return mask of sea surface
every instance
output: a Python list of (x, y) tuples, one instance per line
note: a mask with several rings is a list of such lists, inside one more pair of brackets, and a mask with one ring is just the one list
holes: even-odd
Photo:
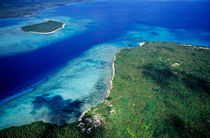
[[(0, 129), (26, 124), (36, 121), (42, 121), (60, 125), (75, 122), (83, 111), (98, 104), (105, 96), (107, 91), (110, 87), (108, 82), (112, 76), (112, 64), (114, 60), (114, 56), (121, 48), (134, 47), (139, 46), (138, 42), (153, 41), (162, 41), (173, 42), (210, 47), (210, 1), (164, 1), (110, 0), (99, 0), (101, 1), (86, 2), (49, 8), (35, 12), (31, 17), (24, 17), (4, 19), (0, 19)], [(20, 27), (29, 24), (41, 22), (47, 19), (53, 19), (66, 23), (65, 28), (51, 34), (42, 34), (26, 33), (21, 31)]]

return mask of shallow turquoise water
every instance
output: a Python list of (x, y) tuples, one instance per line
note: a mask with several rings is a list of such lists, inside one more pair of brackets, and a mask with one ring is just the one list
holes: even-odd
[[(105, 92), (109, 87), (107, 83), (111, 78), (113, 57), (119, 49), (115, 45), (111, 44), (104, 44), (96, 46), (82, 54), (81, 56), (68, 62), (65, 67), (60, 70), (54, 74), (49, 76), (45, 82), (30, 89), (29, 93), (22, 96), (3, 105), (0, 109), (1, 110), (0, 117), (1, 127), (5, 128), (9, 126), (16, 125), (26, 124), (33, 121), (44, 120), (42, 121), (49, 122), (59, 124), (68, 123), (73, 121), (78, 118), (81, 112), (95, 105), (101, 101), (105, 97)], [(71, 105), (73, 101), (79, 101), (77, 103), (79, 107)]]
[[(136, 1), (128, 2), (121, 1), (121, 2), (114, 1), (110, 2), (104, 1), (99, 2), (93, 2), (70, 5), (46, 9), (38, 12), (32, 17), (12, 19), (12, 23), (1, 26), (0, 31), (0, 78), (1, 86), (0, 129), (16, 125), (21, 125), (36, 121), (42, 120), (46, 122), (55, 123), (59, 125), (66, 123), (71, 123), (77, 119), (81, 112), (99, 103), (104, 97), (106, 92), (109, 87), (108, 80), (110, 80), (112, 73), (112, 65), (114, 56), (120, 48), (140, 46), (137, 43), (147, 41), (166, 41), (205, 46), (210, 46), (210, 40), (209, 15), (210, 11), (208, 8), (210, 2), (140, 2)], [(22, 32), (19, 27), (24, 25), (43, 21), (48, 18), (59, 20), (65, 23), (66, 27), (52, 34), (45, 35), (26, 33)], [(0, 21), (1, 22), (10, 22), (7, 18)]]

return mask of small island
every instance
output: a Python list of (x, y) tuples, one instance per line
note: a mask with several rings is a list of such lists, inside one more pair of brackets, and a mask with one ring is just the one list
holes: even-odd
[(34, 33), (47, 34), (55, 32), (63, 28), (64, 28), (65, 24), (64, 23), (52, 20), (47, 20), (47, 21), (40, 23), (29, 25), (27, 25), (20, 28), (25, 32), (30, 32)]

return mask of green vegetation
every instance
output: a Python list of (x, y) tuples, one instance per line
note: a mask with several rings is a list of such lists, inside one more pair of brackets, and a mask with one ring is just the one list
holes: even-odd
[(174, 43), (148, 42), (142, 47), (138, 47), (130, 49), (124, 49), (119, 52), (116, 57), (115, 66), (116, 72), (111, 93), (107, 101), (102, 103), (88, 113), (91, 114), (97, 114), (104, 117), (104, 125), (106, 129), (104, 136), (107, 137), (183, 137), (205, 137), (210, 136), (210, 90), (210, 50), (202, 49), (193, 46), (189, 47)]
[[(91, 133), (82, 132), (80, 128), (76, 125), (78, 125), (78, 122), (76, 122), (72, 124), (68, 124), (61, 126), (54, 125), (52, 124), (44, 123), (42, 121), (36, 122), (26, 125), (15, 127), (11, 127), (0, 131), (0, 138), (64, 138), (62, 137), (68, 138), (72, 137), (73, 138), (85, 138), (90, 137), (103, 136), (101, 135), (104, 129), (102, 127), (98, 127), (91, 130)], [(87, 128), (94, 125), (86, 123)], [(90, 116), (85, 116), (88, 117)]]
[(135, 137), (210, 137), (210, 90), (210, 50), (203, 49), (198, 47), (190, 46), (185, 46), (177, 43), (147, 42), (143, 47), (139, 47), (121, 50), (116, 56), (115, 67), (115, 76), (113, 82), (113, 87), (111, 91), (110, 96), (101, 103), (87, 113), (83, 120), (88, 117), (92, 119), (95, 115), (102, 120), (102, 125), (97, 128), (93, 128), (93, 125), (88, 125), (88, 127), (92, 127), (93, 130), (91, 134), (83, 133), (76, 125), (80, 122), (59, 127), (54, 125), (46, 124), (39, 122), (33, 123), (29, 125), (18, 127), (13, 127), (0, 131), (0, 137), (78, 137)]
[(33, 0), (35, 1), (29, 0), (1, 0), (0, 3), (0, 18), (16, 17), (32, 15), (32, 13), (38, 10), (39, 10), (50, 7), (56, 6), (73, 3), (77, 2), (81, 2), (86, 1), (88, 0), (54, 0)]
[(18, 127), (12, 127), (2, 131), (1, 130), (0, 137), (4, 138), (2, 137), (6, 137), (23, 138), (29, 138), (44, 137), (51, 138), (64, 136), (69, 137), (81, 137), (82, 135), (78, 129), (76, 125), (76, 123), (68, 125), (66, 125), (59, 127), (58, 126), (45, 123), (41, 122), (36, 122), (31, 124)]
[(31, 32), (44, 33), (48, 33), (56, 30), (60, 28), (62, 28), (62, 27), (64, 24), (60, 22), (51, 20), (48, 20), (48, 21), (41, 23), (30, 25), (28, 25), (20, 28), (25, 32)]

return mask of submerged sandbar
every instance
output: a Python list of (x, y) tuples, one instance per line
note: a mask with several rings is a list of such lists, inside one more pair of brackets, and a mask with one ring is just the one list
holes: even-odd
[(61, 29), (64, 28), (65, 24), (61, 22), (52, 20), (47, 20), (47, 21), (40, 23), (28, 25), (21, 27), (21, 29), (25, 32), (31, 32), (36, 33), (47, 34), (52, 33)]

